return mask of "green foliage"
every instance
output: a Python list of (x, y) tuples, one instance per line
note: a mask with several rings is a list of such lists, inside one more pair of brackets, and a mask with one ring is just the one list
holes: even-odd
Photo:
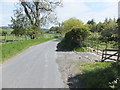
[(100, 33), (95, 32), (93, 33), (91, 32), (90, 36), (88, 38), (91, 40), (97, 40), (101, 37)]
[(0, 45), (1, 47), (2, 45), (2, 51), (1, 49), (2, 53), (2, 60), (0, 57), (0, 62), (4, 62), (5, 60), (12, 57), (13, 56), (14, 56), (24, 50), (31, 46), (39, 44), (53, 39), (54, 38), (40, 38), (42, 39), (38, 39), (23, 41), (18, 42), (6, 43)]
[(10, 33), (12, 34), (15, 34), (17, 36), (22, 35), (26, 35), (26, 28), (31, 27), (29, 19), (24, 15), (22, 9), (17, 10), (13, 11), (15, 12), (15, 17), (13, 18), (12, 16), (11, 20), (11, 24), (9, 26), (14, 30)]
[(7, 35), (7, 31), (2, 31), (2, 36), (3, 36)]
[(11, 22), (13, 23), (10, 25), (14, 30), (10, 33), (13, 34), (17, 35), (15, 36), (20, 36), (24, 35), (28, 36), (32, 39), (38, 38), (41, 34), (42, 37), (42, 31), (39, 29), (41, 28), (34, 25), (31, 25), (30, 21), (27, 16), (23, 14), (21, 8), (20, 10), (16, 10), (15, 13), (15, 18), (12, 18)]
[(83, 27), (83, 22), (77, 19), (71, 18), (70, 19), (65, 21), (63, 24), (63, 28), (62, 33), (66, 33), (70, 31), (72, 31), (70, 30), (74, 27)]
[(100, 62), (96, 63), (90, 63), (80, 64), (80, 66), (84, 67), (82, 68), (82, 72), (83, 76), (81, 77), (85, 82), (86, 87), (89, 88), (120, 88), (120, 62), (111, 63), (107, 62), (99, 63)]
[(87, 50), (87, 48), (85, 47), (77, 47), (79, 48), (75, 48), (74, 51), (79, 52), (86, 52)]
[(91, 21), (90, 19), (87, 23), (87, 24), (91, 24), (92, 25), (96, 24), (93, 18)]
[(96, 30), (96, 24), (94, 20), (94, 19), (90, 20), (89, 20), (86, 25), (87, 26), (88, 26), (91, 32), (95, 32)]
[(118, 28), (117, 24), (118, 23), (116, 23), (111, 20), (110, 21), (106, 23), (102, 31), (101, 30), (101, 34), (104, 40), (105, 38), (108, 42), (109, 41), (117, 39), (117, 36), (118, 32), (117, 31), (118, 29), (117, 26)]
[(90, 32), (89, 33), (88, 28), (84, 27), (76, 27), (72, 28), (72, 30), (70, 32), (66, 33), (65, 37), (58, 45), (58, 49), (62, 49), (73, 50), (78, 47), (82, 47), (83, 45), (83, 41), (89, 36)]

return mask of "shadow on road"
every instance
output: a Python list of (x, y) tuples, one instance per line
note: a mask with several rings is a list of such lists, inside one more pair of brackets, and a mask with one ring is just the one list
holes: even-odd
[(68, 82), (67, 86), (68, 85), (70, 89), (71, 90), (74, 88), (85, 88), (84, 81), (81, 79), (80, 78), (84, 75), (81, 74), (77, 75), (73, 77), (69, 77), (67, 82)]

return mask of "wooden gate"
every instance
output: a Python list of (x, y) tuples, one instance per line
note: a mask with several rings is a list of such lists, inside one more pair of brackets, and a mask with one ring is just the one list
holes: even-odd
[(102, 54), (102, 58), (101, 61), (103, 62), (107, 60), (120, 61), (120, 57), (118, 55), (119, 50), (114, 50), (116, 49), (112, 50), (114, 49), (104, 49)]

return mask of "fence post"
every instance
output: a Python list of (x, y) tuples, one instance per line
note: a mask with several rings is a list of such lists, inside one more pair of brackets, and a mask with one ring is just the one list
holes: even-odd
[(118, 61), (120, 61), (120, 17), (118, 20)]
[(15, 37), (14, 33), (13, 36), (12, 40), (14, 41), (14, 35)]
[(18, 41), (20, 41), (20, 35), (18, 35)]
[(97, 49), (97, 53), (98, 55), (99, 44), (100, 44), (98, 40)]
[(7, 38), (7, 34), (5, 34), (5, 38), (4, 40), (6, 43)]

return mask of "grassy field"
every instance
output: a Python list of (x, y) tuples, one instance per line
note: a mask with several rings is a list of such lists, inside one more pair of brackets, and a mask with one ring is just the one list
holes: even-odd
[[(14, 37), (11, 33), (13, 30), (14, 29), (1, 29), (0, 27), (0, 41), (4, 41), (5, 39), (6, 38), (6, 41), (10, 41), (13, 40), (13, 36), (14, 38), (14, 40), (26, 40), (26, 37), (25, 36), (23, 36), (19, 37), (14, 35)], [(42, 37), (47, 38), (58, 37), (62, 35), (59, 34), (52, 34), (46, 33), (44, 32)], [(5, 36), (1, 36), (2, 32), (3, 31), (7, 32), (7, 38)], [(31, 37), (27, 37), (29, 40), (30, 38)], [(40, 36), (40, 38), (41, 38), (41, 37)]]
[(0, 56), (3, 58), (0, 58), (0, 61), (1, 63), (14, 56), (26, 49), (31, 46), (39, 44), (53, 39), (55, 38), (42, 38), (40, 39), (31, 40), (23, 41), (16, 42), (6, 43), (0, 44), (0, 48), (2, 52), (1, 51)]
[[(89, 88), (120, 88), (120, 62), (101, 62), (103, 63), (99, 62), (93, 62), (95, 63), (91, 62), (93, 63), (88, 63), (78, 64), (77, 67), (78, 68), (80, 69), (80, 73), (77, 75), (73, 77), (76, 78), (80, 81), (83, 80), (86, 87)], [(119, 79), (119, 84), (118, 82)]]

